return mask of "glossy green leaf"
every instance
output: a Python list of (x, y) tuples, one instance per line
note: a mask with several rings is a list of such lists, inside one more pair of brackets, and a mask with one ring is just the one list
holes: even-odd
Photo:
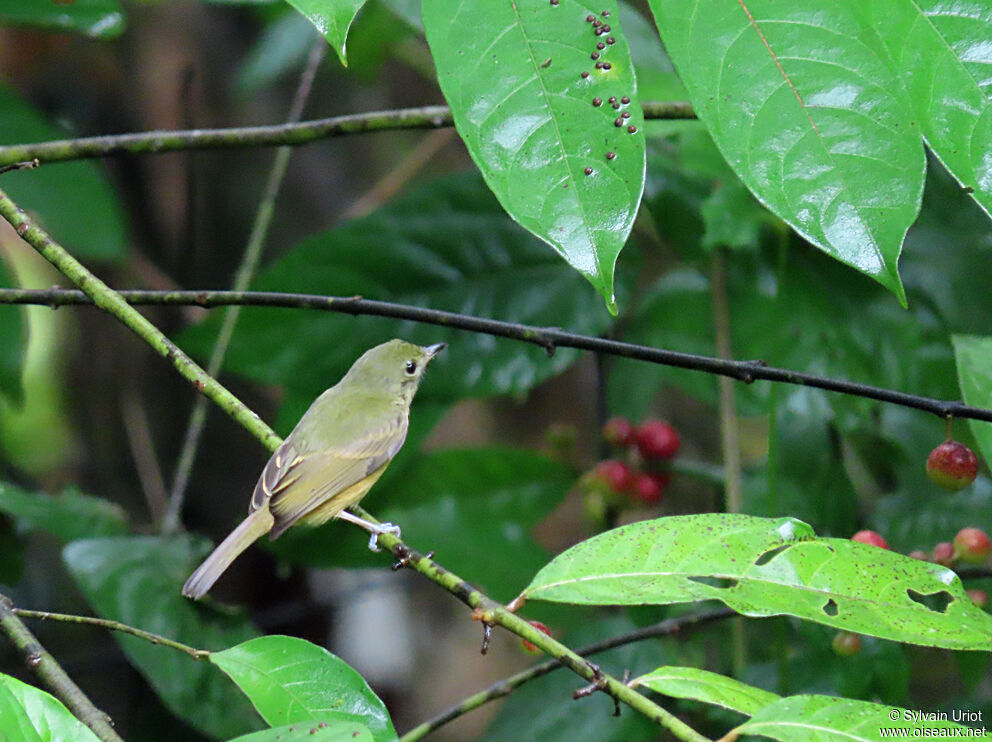
[[(535, 542), (529, 531), (561, 502), (575, 482), (574, 472), (564, 465), (533, 453), (501, 448), (441, 450), (415, 457), (402, 474), (371, 493), (368, 506), (378, 518), (401, 526), (404, 539), (420, 551), (435, 550), (463, 576), (498, 599), (511, 599), (523, 584), (548, 558), (547, 552)], [(294, 529), (275, 542), (274, 549), (283, 557), (317, 566), (381, 566), (383, 557), (369, 553), (365, 531), (343, 524), (331, 524), (317, 529)], [(513, 554), (512, 560), (493, 559), (493, 554)]]
[(677, 698), (690, 699), (723, 707), (749, 716), (778, 699), (778, 695), (717, 673), (690, 667), (664, 666), (631, 681), (632, 686), (644, 686), (664, 695)]
[[(583, 280), (507, 217), (478, 176), (454, 176), (432, 183), (370, 215), (304, 241), (254, 281), (252, 289), (363, 297), (542, 326), (561, 326), (580, 333), (598, 335), (610, 325), (606, 313), (589, 311), (594, 295)], [(422, 344), (446, 341), (450, 347), (432, 363), (414, 406), (426, 400), (449, 403), (463, 398), (522, 393), (566, 368), (578, 357), (578, 352), (560, 348), (551, 359), (542, 348), (422, 323), (367, 316), (355, 318), (331, 313), (245, 308), (230, 347), (226, 368), (263, 383), (283, 385), (298, 400), (312, 400), (340, 378), (367, 348), (396, 336)], [(199, 354), (208, 355), (221, 320), (219, 315), (181, 335), (180, 344)]]
[[(32, 213), (49, 232), (79, 259), (115, 260), (121, 258), (125, 251), (125, 234), (122, 210), (105, 176), (95, 163), (79, 161), (46, 165), (36, 169), (11, 172), (4, 175), (3, 188), (18, 205)], [(0, 144), (13, 144), (66, 138), (66, 132), (49, 124), (42, 115), (0, 83)]]
[[(627, 44), (619, 22), (616, 0), (604, 0), (596, 4), (534, 0), (495, 3), (482, 7), (453, 0), (424, 0), (421, 13), (443, 92), (452, 110), (456, 128), (488, 184), (508, 213), (518, 222), (546, 242), (592, 283), (615, 314), (614, 265), (632, 227), (644, 186), (645, 156), (642, 114)], [(610, 33), (598, 35), (590, 17), (610, 27)]]
[[(956, 335), (952, 337), (960, 387), (963, 398), (967, 404), (988, 409), (992, 407), (992, 337), (984, 337), (964, 335)], [(992, 461), (992, 423), (970, 420), (968, 422), (977, 441), (982, 455), (986, 462)]]
[[(203, 540), (187, 536), (172, 538), (133, 536), (84, 540), (71, 543), (63, 551), (64, 560), (82, 593), (98, 615), (165, 636), (200, 649), (214, 650), (234, 645), (258, 635), (246, 617), (219, 613), (193, 603), (180, 595), (180, 586), (209, 550)], [(173, 649), (157, 646), (132, 636), (115, 634), (115, 638), (130, 661), (148, 681), (167, 708), (206, 734), (226, 738), (257, 728), (260, 722), (246, 700), (216, 668)]]
[(759, 199), (813, 245), (880, 282), (906, 303), (897, 267), (903, 237), (919, 211), (925, 163), (920, 137), (909, 125), (913, 115), (899, 81), (887, 65), (873, 30), (864, 22), (858, 0), (838, 0), (827, 5), (815, 0), (779, 3), (768, 0), (724, 3), (717, 0), (651, 0), (650, 4), (667, 49), (691, 95), (696, 111), (732, 168)]
[(318, 720), (358, 722), (368, 727), (377, 742), (396, 740), (396, 734), (386, 708), (358, 672), (343, 661), (323, 648), (301, 639), (287, 636), (264, 636), (210, 655), (211, 662), (221, 668), (244, 692), (267, 723), (274, 726)]
[(932, 0), (892, 3), (885, 0), (872, 0), (862, 5), (886, 47), (895, 69), (907, 91), (914, 115), (914, 123), (933, 151), (961, 184), (973, 191), (972, 196), (988, 212), (992, 212), (992, 162), (988, 155), (992, 148), (992, 105), (989, 100), (990, 90), (989, 66), (992, 62), (989, 40), (992, 36), (992, 6), (982, 2), (948, 3)]
[(0, 674), (0, 739), (22, 742), (97, 742), (97, 736), (71, 713), (58, 699), (46, 692), (7, 675)]
[(16, 25), (33, 26), (54, 31), (73, 31), (99, 38), (111, 38), (119, 35), (124, 30), (124, 16), (121, 8), (116, 0), (73, 0), (58, 2), (42, 2), (31, 0), (0, 0), (0, 25)]
[(663, 518), (619, 527), (583, 542), (561, 554), (539, 572), (524, 592), (528, 598), (572, 603), (625, 605), (682, 603), (716, 598), (742, 614), (756, 617), (786, 614), (855, 632), (909, 643), (955, 649), (992, 650), (992, 618), (969, 600), (958, 577), (950, 569), (845, 539), (817, 538), (809, 526), (792, 518), (771, 519), (729, 514), (706, 514)]
[[(919, 717), (920, 712), (863, 701), (819, 695), (799, 695), (782, 698), (757, 711), (750, 720), (737, 728), (738, 733), (761, 735), (785, 742), (875, 742), (884, 738), (882, 729), (907, 730), (909, 738), (918, 734), (921, 728), (933, 733), (933, 737), (950, 737), (954, 734), (941, 734), (939, 730), (966, 730), (955, 722)], [(892, 739), (897, 734), (889, 734)]]
[[(5, 307), (3, 312), (0, 312), (0, 393), (16, 404), (22, 404), (24, 397), (22, 375), (27, 350), (28, 330), (25, 308)], [(14, 288), (15, 284), (4, 265), (0, 262), (0, 287)]]
[(287, 0), (287, 2), (303, 14), (326, 39), (338, 56), (343, 66), (348, 65), (346, 44), (348, 33), (352, 23), (367, 0)]
[[(579, 685), (570, 673), (557, 671), (531, 681), (517, 688), (502, 705), (498, 714), (482, 738), (482, 742), (521, 742), (525, 740), (586, 740), (598, 742), (647, 742), (658, 739), (658, 726), (639, 714), (622, 712), (619, 717), (613, 715), (612, 700), (599, 694), (579, 701), (572, 700), (572, 694)], [(607, 673), (619, 678), (627, 670), (639, 674), (667, 660), (667, 649), (659, 640), (629, 644), (596, 655), (594, 661)], [(628, 618), (619, 616), (586, 620), (581, 628), (564, 636), (562, 640), (567, 646), (575, 647), (627, 633), (637, 628)]]
[(58, 495), (28, 492), (8, 483), (0, 482), (0, 511), (23, 521), (33, 529), (42, 530), (52, 534), (63, 542), (101, 536), (122, 535), (127, 532), (127, 519), (123, 509), (107, 500), (87, 495), (71, 488)]
[(337, 721), (329, 723), (322, 721), (311, 720), (307, 722), (286, 725), (260, 731), (238, 737), (228, 742), (374, 742), (375, 738), (367, 727), (359, 723), (350, 721)]

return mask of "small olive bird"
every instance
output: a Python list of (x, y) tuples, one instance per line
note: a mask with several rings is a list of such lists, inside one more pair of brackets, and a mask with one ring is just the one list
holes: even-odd
[(376, 551), (380, 533), (399, 533), (399, 528), (391, 524), (374, 524), (345, 511), (359, 502), (376, 482), (405, 441), (408, 428), (409, 409), (428, 363), (447, 345), (443, 343), (422, 347), (396, 338), (365, 352), (337, 384), (324, 392), (314, 402), (266, 464), (255, 487), (247, 516), (193, 573), (182, 588), (182, 594), (195, 600), (203, 596), (240, 553), (267, 531), (273, 540), (296, 522), (316, 526), (336, 517), (359, 525), (372, 533), (369, 546)]

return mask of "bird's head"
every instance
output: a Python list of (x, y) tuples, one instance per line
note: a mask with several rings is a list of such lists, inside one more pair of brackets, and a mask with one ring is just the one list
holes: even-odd
[(366, 384), (377, 389), (386, 390), (407, 404), (411, 402), (418, 388), (428, 363), (446, 347), (446, 343), (439, 343), (427, 346), (420, 346), (397, 338), (367, 350), (353, 365), (345, 378), (350, 382)]

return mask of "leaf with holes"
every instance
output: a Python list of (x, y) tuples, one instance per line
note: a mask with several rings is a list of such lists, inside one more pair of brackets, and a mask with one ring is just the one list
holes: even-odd
[[(967, 404), (987, 408), (992, 407), (992, 337), (956, 335), (952, 337), (960, 387), (963, 398)], [(987, 462), (992, 462), (992, 424), (983, 421), (969, 420), (970, 427), (979, 445), (980, 451)]]
[(601, 534), (570, 548), (542, 569), (523, 593), (526, 598), (572, 603), (610, 605), (667, 604), (717, 599), (742, 614), (755, 617), (790, 615), (850, 631), (908, 643), (954, 649), (992, 650), (992, 618), (969, 600), (958, 577), (948, 568), (845, 539), (817, 538), (808, 525), (791, 518), (773, 519), (731, 514), (705, 514), (663, 518), (631, 524)]
[(571, 0), (521, 0), (480, 5), (456, 0), (425, 0), (421, 12), (442, 90), (452, 110), (456, 128), (488, 184), (509, 215), (551, 246), (604, 296), (612, 313), (617, 313), (613, 286), (615, 261), (630, 232), (644, 186), (645, 162), (643, 119), (627, 43), (619, 25), (616, 0), (602, 0), (593, 6)]
[(777, 694), (743, 683), (735, 679), (709, 671), (689, 667), (663, 666), (630, 682), (631, 687), (643, 686), (669, 697), (695, 700), (719, 706), (748, 715), (752, 715), (765, 706), (779, 699)]
[(360, 675), (346, 663), (323, 648), (299, 638), (283, 636), (263, 636), (210, 655), (211, 662), (231, 677), (250, 699), (265, 721), (274, 726), (319, 719), (358, 722), (368, 726), (377, 742), (396, 740), (396, 734), (386, 708)]
[(950, 4), (936, 0), (892, 3), (888, 0), (869, 0), (863, 7), (886, 47), (893, 64), (908, 92), (918, 129), (936, 155), (961, 184), (972, 191), (973, 197), (988, 213), (992, 212), (992, 114), (990, 66), (992, 62), (992, 6), (987, 3)]
[(734, 171), (765, 205), (821, 250), (877, 280), (905, 303), (905, 293), (896, 268), (904, 236), (919, 211), (925, 166), (924, 152), (919, 135), (911, 126), (912, 110), (899, 81), (886, 61), (883, 44), (862, 17), (861, 0), (795, 0), (786, 4), (765, 0), (650, 0), (664, 43), (690, 93), (696, 111)]
[(953, 732), (942, 734), (940, 730), (967, 731), (962, 725), (947, 721), (925, 719), (925, 727), (921, 727), (919, 712), (865, 701), (819, 695), (796, 695), (782, 698), (758, 710), (749, 721), (736, 728), (738, 734), (760, 735), (785, 742), (874, 742), (881, 739), (881, 728), (904, 730), (907, 737), (915, 737), (921, 728), (931, 732), (933, 737), (946, 737), (959, 736)]
[(366, 0), (287, 0), (287, 2), (308, 19), (334, 49), (344, 67), (348, 65), (346, 45), (348, 33), (352, 23)]

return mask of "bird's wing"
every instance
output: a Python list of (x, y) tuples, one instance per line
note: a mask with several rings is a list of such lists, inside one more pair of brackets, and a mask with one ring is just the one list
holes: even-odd
[(299, 453), (290, 438), (280, 446), (265, 467), (256, 485), (252, 500), (253, 510), (268, 502), (278, 526), (284, 529), (339, 492), (358, 482), (390, 461), (405, 441), (407, 426), (406, 416), (402, 415), (380, 428), (343, 445), (323, 447), (308, 453)]

